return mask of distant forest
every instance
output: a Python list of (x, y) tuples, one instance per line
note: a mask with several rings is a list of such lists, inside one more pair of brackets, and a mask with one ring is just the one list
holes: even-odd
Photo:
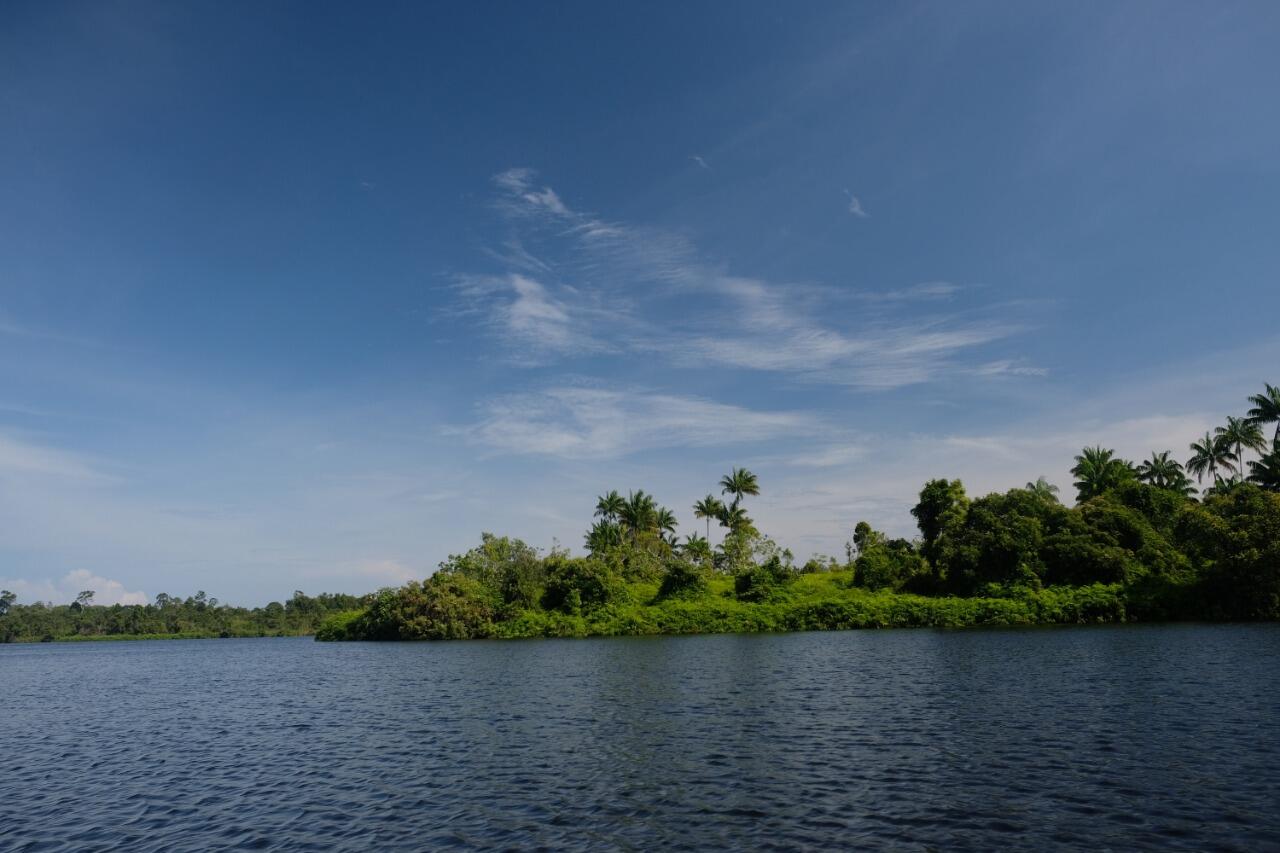
[(272, 602), (263, 607), (250, 609), (222, 604), (202, 591), (185, 599), (162, 593), (156, 596), (154, 603), (143, 605), (94, 605), (94, 591), (84, 590), (72, 603), (59, 605), (47, 603), (16, 604), (14, 593), (0, 590), (0, 643), (103, 639), (251, 637), (301, 635), (311, 634), (327, 615), (360, 607), (366, 599), (351, 595), (326, 593), (311, 597), (298, 590), (284, 603)]

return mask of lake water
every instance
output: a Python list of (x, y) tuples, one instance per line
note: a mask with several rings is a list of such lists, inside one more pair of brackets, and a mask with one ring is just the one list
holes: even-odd
[(424, 850), (502, 847), (653, 850), (659, 848), (880, 849), (1280, 849), (1280, 625), (1244, 625), (972, 631), (874, 631), (773, 635), (424, 644), (329, 644), (283, 639), (0, 646), (0, 850)]

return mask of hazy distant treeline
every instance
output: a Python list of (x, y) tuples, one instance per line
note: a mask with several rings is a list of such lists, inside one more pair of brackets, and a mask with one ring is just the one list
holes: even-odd
[(96, 605), (92, 603), (93, 591), (85, 590), (72, 603), (59, 605), (49, 603), (17, 604), (13, 593), (0, 590), (0, 642), (25, 642), (116, 637), (248, 637), (310, 634), (328, 614), (358, 608), (368, 599), (352, 595), (324, 593), (312, 597), (298, 590), (285, 603), (275, 602), (253, 609), (222, 604), (202, 591), (185, 599), (163, 593), (156, 596), (154, 602), (146, 605)]

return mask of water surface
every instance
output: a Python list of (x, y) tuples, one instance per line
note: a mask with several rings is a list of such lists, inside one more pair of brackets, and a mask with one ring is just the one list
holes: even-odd
[(0, 850), (413, 850), (492, 847), (605, 848), (905, 849), (1280, 849), (1280, 625), (1133, 627), (983, 631), (899, 631), (435, 644), (319, 644), (306, 639), (186, 641), (0, 646)]

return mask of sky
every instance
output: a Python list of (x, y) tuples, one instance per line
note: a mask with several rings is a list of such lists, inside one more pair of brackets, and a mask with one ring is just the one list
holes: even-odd
[(1098, 442), (1132, 458), (1186, 446), (1280, 376), (1280, 5), (1272, 3), (398, 3), (6, 2), (0, 9), (0, 584), (23, 600), (67, 601), (86, 588), (103, 604), (206, 592), (248, 606), (306, 591), (361, 592), (422, 577), (489, 531), (580, 551), (597, 494), (643, 488), (676, 511), (684, 534), (704, 529), (690, 509), (734, 465), (757, 472), (763, 493), (747, 505), (759, 527), (798, 555), (841, 554), (857, 520), (910, 536), (912, 499), (927, 478), (961, 477), (972, 495), (1013, 488), (1044, 474), (1069, 498), (1072, 455)]

